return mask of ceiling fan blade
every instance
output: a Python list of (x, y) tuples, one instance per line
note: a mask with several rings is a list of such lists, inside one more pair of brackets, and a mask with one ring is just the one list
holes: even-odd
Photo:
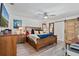
[(52, 14), (54, 15), (50, 15), (48, 16), (52, 16), (52, 17), (57, 15)]
[(47, 12), (44, 12), (44, 16), (48, 16)]

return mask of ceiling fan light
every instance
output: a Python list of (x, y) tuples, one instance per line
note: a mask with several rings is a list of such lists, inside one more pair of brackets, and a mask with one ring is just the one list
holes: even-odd
[(44, 15), (44, 19), (47, 19), (49, 17), (45, 16)]

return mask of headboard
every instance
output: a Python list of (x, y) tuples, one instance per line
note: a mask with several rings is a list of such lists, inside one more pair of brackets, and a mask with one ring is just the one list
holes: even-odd
[(30, 33), (33, 28), (35, 32), (36, 30), (39, 34), (41, 30), (42, 32), (42, 28), (40, 27), (38, 27), (26, 26), (25, 29), (26, 27), (26, 31), (27, 29)]

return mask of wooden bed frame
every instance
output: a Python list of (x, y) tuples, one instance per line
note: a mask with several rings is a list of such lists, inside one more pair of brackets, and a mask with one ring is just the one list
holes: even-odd
[(36, 43), (32, 41), (31, 40), (28, 36), (27, 42), (34, 47), (37, 51), (41, 48), (45, 46), (47, 46), (51, 44), (55, 44), (53, 43), (57, 44), (57, 36), (55, 35), (51, 35), (53, 36), (48, 36), (47, 38), (39, 39), (37, 39), (37, 43)]

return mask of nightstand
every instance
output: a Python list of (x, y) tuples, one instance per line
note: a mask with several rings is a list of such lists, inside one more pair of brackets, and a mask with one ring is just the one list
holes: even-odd
[(18, 34), (20, 35), (16, 35), (18, 36), (17, 43), (22, 43), (26, 42), (26, 35), (24, 34)]

